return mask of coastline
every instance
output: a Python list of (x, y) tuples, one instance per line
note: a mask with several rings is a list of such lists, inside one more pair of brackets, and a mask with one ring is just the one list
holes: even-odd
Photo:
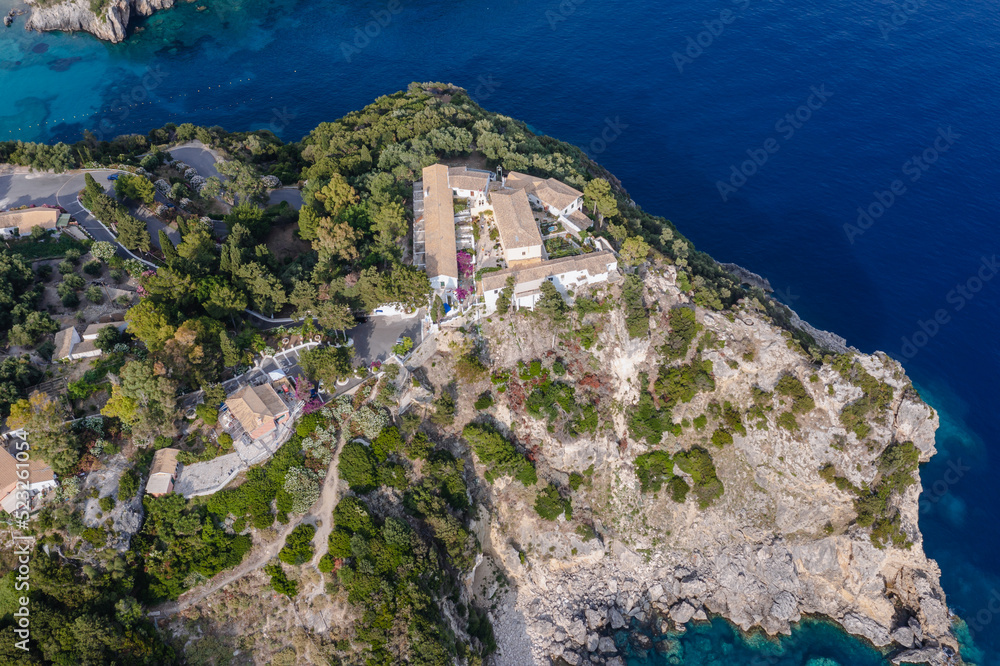
[(88, 0), (65, 0), (57, 4), (41, 6), (33, 0), (26, 0), (30, 12), (24, 28), (40, 32), (57, 31), (73, 32), (78, 31), (86, 32), (102, 40), (114, 43), (123, 42), (128, 36), (129, 24), (133, 18), (149, 16), (160, 10), (172, 8), (177, 0), (107, 0), (107, 6), (99, 16), (92, 11)]

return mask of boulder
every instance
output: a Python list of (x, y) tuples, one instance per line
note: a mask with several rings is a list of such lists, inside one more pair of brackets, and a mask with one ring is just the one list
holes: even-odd
[(607, 636), (603, 636), (599, 638), (598, 651), (603, 654), (612, 654), (618, 652), (613, 638)]
[(594, 631), (602, 627), (605, 623), (605, 617), (604, 613), (591, 609), (585, 609), (585, 615), (587, 623), (590, 630)]
[(626, 626), (626, 622), (621, 612), (616, 608), (612, 608), (609, 613), (610, 617), (611, 628), (617, 630)]
[(912, 630), (908, 627), (900, 627), (894, 630), (891, 634), (891, 639), (906, 649), (913, 647), (914, 641), (914, 635)]
[(691, 604), (686, 601), (682, 601), (672, 606), (669, 612), (671, 619), (678, 625), (682, 625), (691, 620), (695, 612), (695, 608)]

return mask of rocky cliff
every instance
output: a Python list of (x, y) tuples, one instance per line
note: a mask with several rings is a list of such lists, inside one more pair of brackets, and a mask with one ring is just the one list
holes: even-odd
[[(649, 338), (629, 339), (621, 312), (602, 314), (592, 358), (555, 338), (546, 323), (523, 317), (484, 326), (493, 356), (507, 362), (560, 355), (568, 370), (567, 382), (604, 382), (617, 409), (612, 425), (589, 437), (568, 438), (505, 403), (495, 416), (538, 452), (539, 475), (568, 485), (574, 471), (587, 481), (574, 492), (573, 522), (541, 520), (532, 507), (533, 494), (514, 482), (496, 482), (489, 490), (490, 513), (478, 532), (488, 554), (474, 579), (484, 581), (474, 593), (493, 607), (502, 664), (621, 664), (629, 654), (676, 649), (666, 634), (716, 613), (746, 630), (759, 626), (770, 634), (788, 634), (793, 623), (808, 615), (824, 616), (881, 648), (895, 663), (960, 663), (937, 564), (924, 555), (918, 524), (919, 477), (889, 502), (899, 540), (876, 545), (871, 528), (858, 526), (856, 500), (887, 473), (880, 459), (892, 443), (912, 442), (922, 463), (935, 454), (936, 413), (916, 395), (899, 364), (883, 354), (851, 354), (859, 373), (891, 388), (891, 398), (867, 417), (869, 429), (845, 427), (842, 411), (864, 398), (864, 390), (827, 359), (821, 364), (750, 304), (735, 316), (694, 308), (700, 332), (712, 334), (700, 354), (712, 363), (715, 387), (673, 407), (673, 422), (689, 424), (722, 403), (741, 409), (764, 405), (723, 448), (711, 446), (711, 429), (685, 428), (652, 446), (630, 437), (628, 421), (639, 398), (643, 373), (655, 376), (672, 306), (694, 307), (677, 286), (671, 266), (645, 277), (646, 302), (654, 308)], [(707, 508), (690, 498), (676, 503), (667, 492), (642, 492), (636, 473), (636, 456), (656, 448), (672, 453), (697, 445), (709, 450), (726, 491)], [(801, 381), (814, 405), (798, 417), (798, 428), (782, 428), (777, 417), (785, 405), (774, 388), (788, 374)], [(572, 526), (581, 520), (592, 520), (596, 536)], [(820, 474), (824, 467), (842, 476), (836, 484)], [(496, 585), (493, 570), (504, 573), (510, 586)]]
[(172, 8), (177, 0), (106, 0), (96, 15), (89, 0), (69, 0), (52, 4), (41, 4), (36, 0), (26, 0), (31, 7), (31, 13), (25, 29), (43, 31), (85, 31), (99, 38), (115, 43), (123, 41), (126, 37), (129, 22), (133, 16), (148, 16), (158, 10)]

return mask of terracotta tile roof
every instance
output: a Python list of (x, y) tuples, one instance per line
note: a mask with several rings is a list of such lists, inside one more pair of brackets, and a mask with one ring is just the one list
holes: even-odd
[(76, 330), (72, 327), (63, 329), (56, 333), (54, 341), (55, 346), (55, 350), (52, 357), (57, 360), (69, 357), (73, 348), (73, 337)]
[[(17, 464), (15, 458), (4, 448), (0, 446), (0, 502), (6, 499), (9, 494), (17, 489), (18, 478), (17, 473)], [(32, 457), (28, 460), (29, 484), (34, 484), (54, 480), (55, 476), (48, 464), (36, 458)]]
[(17, 227), (21, 235), (30, 234), (32, 228), (38, 226), (44, 229), (55, 229), (59, 216), (58, 209), (40, 207), (0, 213), (0, 228), (10, 228)]
[(483, 292), (505, 288), (507, 277), (513, 275), (515, 279), (515, 284), (521, 284), (577, 270), (586, 270), (589, 275), (597, 275), (608, 272), (608, 265), (618, 261), (611, 252), (595, 252), (587, 254), (579, 255), (550, 260), (528, 268), (509, 268), (484, 275), (482, 281)]
[(564, 209), (584, 194), (567, 184), (553, 178), (544, 179), (519, 172), (512, 171), (507, 174), (506, 183), (507, 187), (524, 190), (528, 193), (532, 194), (545, 204), (560, 210)]
[(537, 246), (543, 243), (526, 194), (523, 190), (499, 189), (491, 193), (490, 199), (494, 212), (494, 216), (500, 236), (500, 240), (505, 252), (518, 248)]
[(156, 451), (152, 462), (150, 475), (165, 473), (172, 476), (176, 475), (178, 462), (177, 461), (180, 450), (172, 448), (164, 448)]
[(247, 386), (226, 400), (226, 404), (247, 433), (252, 433), (264, 425), (274, 426), (274, 422), (278, 417), (288, 414), (289, 410), (270, 384), (264, 384), (260, 386)]
[(460, 189), (462, 190), (485, 191), (489, 185), (491, 178), (491, 173), (482, 171), (470, 170), (464, 166), (458, 167), (449, 167), (448, 170), (449, 183), (452, 190)]
[(456, 254), (456, 239), (452, 190), (449, 181), (449, 171), (447, 166), (439, 164), (423, 168), (424, 207), (425, 269), (428, 277), (432, 278), (442, 275), (458, 279), (458, 268)]

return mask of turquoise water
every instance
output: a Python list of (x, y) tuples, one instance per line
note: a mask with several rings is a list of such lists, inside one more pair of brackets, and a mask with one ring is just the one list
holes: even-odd
[(791, 635), (772, 640), (759, 633), (745, 635), (724, 620), (716, 619), (711, 622), (693, 625), (683, 634), (670, 634), (659, 649), (654, 649), (645, 657), (629, 657), (627, 663), (632, 666), (679, 664), (697, 664), (701, 666), (728, 666), (734, 664), (749, 666), (783, 666), (793, 664), (809, 666), (878, 666), (886, 663), (882, 653), (847, 636), (834, 625), (821, 621), (807, 619), (794, 628)]
[[(1000, 588), (1000, 484), (996, 483), (1000, 308), (1000, 280), (977, 278), (1000, 246), (1000, 142), (994, 125), (1000, 103), (995, 70), (1000, 58), (1000, 7), (989, 2), (819, 0), (687, 0), (671, 3), (577, 0), (426, 0), (318, 2), (203, 0), (156, 15), (140, 24), (144, 31), (121, 45), (105, 45), (85, 35), (25, 34), (21, 28), (0, 32), (0, 139), (76, 140), (85, 128), (105, 136), (183, 121), (234, 129), (267, 128), (289, 140), (414, 80), (442, 80), (465, 86), (479, 103), (583, 148), (619, 177), (642, 207), (670, 218), (705, 251), (768, 276), (782, 299), (814, 325), (838, 332), (863, 351), (884, 350), (902, 360), (910, 376), (942, 417), (936, 458), (924, 467), (921, 521), (925, 551), (939, 562), (949, 605), (966, 618), (980, 664), (1000, 664), (1000, 623), (993, 619)], [(854, 663), (846, 650), (861, 649), (854, 640), (809, 624), (795, 635), (802, 646), (842, 642), (841, 664)], [(724, 200), (719, 188), (771, 138), (781, 146)], [(793, 133), (780, 121), (809, 101), (814, 89), (825, 91)], [(954, 140), (915, 171), (912, 159), (930, 150), (943, 132)], [(877, 214), (858, 234), (859, 206)], [(792, 652), (776, 663), (801, 665), (804, 656)], [(888, 199), (893, 180), (900, 180), (906, 191)], [(735, 12), (720, 32), (717, 20), (725, 9)], [(935, 326), (938, 310), (948, 321)], [(373, 37), (357, 38), (367, 26)]]

